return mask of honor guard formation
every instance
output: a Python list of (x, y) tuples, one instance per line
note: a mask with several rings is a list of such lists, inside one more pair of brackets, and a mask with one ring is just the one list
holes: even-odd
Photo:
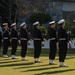
[[(9, 30), (8, 23), (3, 23), (2, 26), (2, 33), (0, 30), (0, 49), (1, 47), (1, 43), (2, 45), (2, 53), (4, 58), (8, 58), (7, 51), (8, 53), (8, 48), (11, 41), (11, 55), (12, 59), (16, 59), (16, 55), (18, 43), (18, 41), (21, 45), (21, 54), (20, 54), (22, 58), (23, 61), (28, 61), (27, 57), (26, 59), (27, 48), (28, 42), (30, 39), (29, 34), (27, 30), (27, 27), (25, 22), (23, 22), (20, 26), (20, 31), (18, 32), (17, 28), (17, 24), (15, 23), (12, 24), (10, 29)], [(49, 40), (50, 38), (49, 47), (50, 47), (49, 50), (50, 50), (49, 53), (49, 65), (55, 65), (56, 63), (55, 64), (54, 60), (56, 56), (57, 48), (57, 44), (58, 42), (59, 52), (59, 57), (60, 67), (69, 67), (63, 62), (65, 62), (68, 46), (68, 42), (70, 47), (71, 46), (71, 42), (68, 40), (68, 36), (67, 32), (65, 28), (65, 19), (62, 19), (58, 21), (59, 28), (56, 29), (56, 25), (55, 21), (53, 21), (49, 22), (49, 26), (48, 30)], [(43, 37), (42, 31), (41, 31), (39, 27), (40, 25), (41, 24), (37, 21), (38, 22), (33, 23), (33, 36), (32, 34), (33, 38), (34, 42), (33, 41), (34, 45), (34, 62), (37, 63), (42, 63), (39, 58), (41, 53), (42, 43), (42, 41), (45, 41)]]

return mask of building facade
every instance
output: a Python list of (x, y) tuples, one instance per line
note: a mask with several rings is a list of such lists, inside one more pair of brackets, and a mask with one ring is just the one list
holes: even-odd
[(52, 6), (51, 8), (49, 7), (50, 8), (48, 12), (52, 15), (53, 19), (58, 19), (62, 18), (69, 19), (75, 19), (75, 0), (53, 0), (55, 1), (52, 0), (52, 3), (51, 2), (50, 5), (52, 4)]

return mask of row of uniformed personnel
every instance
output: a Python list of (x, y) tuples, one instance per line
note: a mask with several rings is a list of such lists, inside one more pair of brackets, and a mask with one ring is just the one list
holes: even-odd
[[(58, 38), (59, 42), (58, 40), (59, 44), (59, 58), (60, 66), (62, 67), (66, 67), (66, 65), (64, 63), (65, 57), (66, 59), (67, 50), (67, 46), (68, 38), (67, 33), (64, 27), (65, 27), (65, 20), (63, 19), (58, 22), (58, 23), (60, 26), (58, 30)], [(40, 26), (39, 22), (34, 22), (36, 23), (33, 23), (34, 28), (33, 30), (34, 44), (34, 55), (35, 63), (37, 63), (41, 62), (39, 59), (39, 57), (41, 53), (41, 44), (43, 40), (43, 38), (41, 30), (39, 28), (39, 24)], [(48, 32), (49, 32), (50, 44), (50, 49), (49, 58), (50, 62), (49, 63), (50, 65), (54, 65), (55, 64), (53, 60), (55, 59), (55, 57), (57, 49), (56, 42), (57, 44), (57, 37), (56, 32), (57, 32), (55, 28), (55, 21), (53, 21), (49, 23), (50, 25)], [(21, 42), (21, 54), (22, 60), (27, 60), (26, 57), (27, 47), (27, 43), (29, 39), (29, 35), (27, 30), (26, 29), (26, 25), (24, 21), (20, 26), (20, 34), (21, 40), (20, 38)], [(10, 32), (11, 32), (10, 35), (12, 40), (11, 41), (12, 49), (11, 53), (12, 57), (12, 59), (15, 59), (16, 58), (15, 54), (16, 54), (18, 39), (18, 33), (16, 27), (16, 23), (13, 23), (11, 26), (12, 28)], [(9, 38), (9, 32), (8, 25), (7, 23), (3, 23), (3, 35), (2, 33), (3, 39), (3, 57), (7, 58), (8, 57), (7, 54), (8, 47), (10, 39)]]
[[(17, 23), (13, 23), (11, 26), (11, 30), (9, 31), (8, 27), (8, 23), (3, 23), (2, 28), (2, 34), (3, 44), (3, 48), (2, 53), (4, 58), (7, 58), (8, 57), (7, 54), (8, 49), (10, 41), (10, 37), (11, 39), (11, 44), (12, 50), (11, 51), (12, 59), (15, 59), (16, 58), (15, 54), (16, 56), (16, 52), (19, 38), (17, 29), (16, 24)], [(21, 43), (22, 51), (21, 49), (21, 54), (22, 60), (28, 60), (24, 57), (26, 56), (27, 46), (27, 42), (29, 39), (28, 31), (26, 29), (26, 25), (24, 21), (20, 26), (21, 27), (20, 30)]]

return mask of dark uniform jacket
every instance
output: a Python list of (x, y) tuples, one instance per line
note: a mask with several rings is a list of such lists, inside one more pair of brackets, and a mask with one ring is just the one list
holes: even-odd
[(63, 39), (61, 38), (65, 38), (68, 43), (68, 36), (66, 30), (62, 27), (61, 26), (58, 30), (58, 40)]
[(11, 31), (11, 38), (17, 38), (18, 40), (18, 34), (17, 30), (16, 30), (12, 28)]
[(55, 38), (57, 42), (57, 40), (56, 29), (54, 28), (49, 28), (48, 31), (50, 40), (51, 38)]
[(33, 37), (36, 38), (41, 39), (42, 42), (43, 40), (43, 36), (41, 30), (35, 27), (33, 31)]
[(26, 38), (28, 42), (29, 38), (28, 31), (26, 29), (22, 28), (20, 30), (20, 37), (22, 38)]
[(3, 37), (4, 38), (6, 38), (10, 39), (9, 33), (9, 29), (3, 29), (3, 35), (2, 33)]

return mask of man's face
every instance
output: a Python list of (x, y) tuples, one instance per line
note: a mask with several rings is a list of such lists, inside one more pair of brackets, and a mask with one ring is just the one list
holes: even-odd
[(15, 26), (17, 25), (13, 26), (14, 29), (18, 28)]
[(57, 25), (53, 24), (53, 28), (55, 28), (55, 26)]
[(52, 28), (56, 28), (54, 27), (57, 25), (53, 24), (51, 26)]
[(65, 21), (62, 26), (63, 27), (65, 27)]
[(8, 25), (7, 25), (3, 27), (5, 28), (3, 29), (8, 29)]
[(25, 25), (22, 27), (26, 29), (28, 27)]
[(39, 28), (39, 25), (35, 26), (38, 28)]

